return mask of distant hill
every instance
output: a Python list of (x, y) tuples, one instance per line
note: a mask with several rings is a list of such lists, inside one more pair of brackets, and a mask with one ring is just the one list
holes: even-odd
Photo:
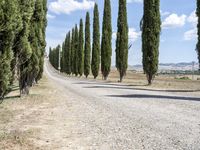
[[(182, 71), (192, 70), (193, 63), (191, 62), (182, 62), (178, 63), (160, 63), (159, 66), (159, 71), (172, 70), (184, 70)], [(142, 65), (135, 65), (133, 66), (129, 66), (128, 70), (129, 68), (129, 70), (133, 70), (142, 71), (143, 70)], [(194, 70), (198, 70), (199, 65), (196, 61), (194, 64)]]

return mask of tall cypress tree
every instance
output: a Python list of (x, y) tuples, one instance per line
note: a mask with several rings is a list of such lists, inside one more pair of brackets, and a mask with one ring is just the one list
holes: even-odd
[(67, 42), (68, 38), (68, 34), (67, 34), (62, 46), (62, 66), (63, 70), (62, 68), (63, 72), (65, 72), (66, 74), (67, 70), (67, 52), (68, 48), (67, 50), (68, 46), (68, 40)]
[(65, 55), (66, 59), (66, 65), (65, 63), (66, 67), (66, 72), (69, 76), (71, 73), (71, 36), (70, 32), (68, 32), (66, 40), (65, 48), (66, 50), (66, 57)]
[(143, 69), (145, 74), (146, 74), (149, 86), (151, 84), (153, 79), (154, 79), (156, 72), (157, 74), (158, 66), (159, 49), (160, 35), (161, 28), (160, 9), (160, 0), (144, 0), (144, 13), (142, 23), (142, 42), (143, 62)]
[(74, 47), (75, 43), (74, 45), (75, 34), (75, 30), (73, 27), (72, 32), (71, 45), (71, 71), (73, 76), (74, 72), (74, 56), (75, 50), (74, 49), (75, 45)]
[(11, 66), (12, 76), (11, 80), (11, 84), (13, 84), (14, 80), (16, 80), (16, 76), (17, 70), (18, 65), (16, 64), (20, 64), (18, 62), (18, 52), (15, 47), (17, 44), (15, 43), (18, 43), (18, 37), (20, 34), (23, 28), (22, 21), (22, 15), (20, 11), (21, 11), (20, 8), (21, 10), (20, 3), (18, 1), (14, 0), (13, 3), (15, 3), (15, 6), (17, 10), (15, 12), (15, 20), (12, 22), (16, 24), (14, 31), (13, 29), (13, 34), (14, 32), (15, 36), (12, 49), (14, 56), (13, 60), (12, 58)]
[(126, 0), (119, 0), (119, 4), (118, 21), (118, 29), (117, 33), (116, 48), (116, 66), (119, 72), (120, 76), (120, 81), (121, 83), (124, 76), (126, 73), (128, 65), (128, 30), (127, 15)]
[(90, 56), (91, 50), (90, 35), (90, 19), (89, 12), (87, 12), (86, 16), (85, 31), (85, 43), (84, 58), (84, 74), (86, 77), (87, 78), (90, 72)]
[(19, 81), (20, 93), (23, 94), (28, 94), (29, 92), (29, 74), (31, 70), (29, 67), (29, 61), (32, 55), (32, 50), (30, 40), (29, 38), (31, 37), (30, 35), (31, 19), (34, 12), (35, 4), (35, 0), (20, 0), (19, 3), (21, 9), (19, 10), (21, 11), (23, 28), (19, 35), (17, 39), (16, 38), (17, 43), (16, 50), (17, 48), (19, 59), (18, 57), (19, 63), (19, 76), (20, 74)]
[(55, 67), (58, 71), (59, 67), (59, 57), (60, 53), (59, 55), (61, 47), (59, 44), (55, 49), (55, 55), (54, 53), (55, 60), (54, 61)]
[(43, 65), (41, 68), (40, 64), (43, 58), (43, 52), (45, 47), (43, 47), (43, 41), (45, 41), (45, 37), (41, 36), (43, 35), (42, 27), (43, 29), (43, 19), (47, 16), (44, 16), (44, 12), (43, 7), (44, 9), (43, 2), (40, 0), (36, 0), (35, 2), (33, 16), (32, 14), (31, 20), (29, 38), (30, 45), (32, 50), (32, 54), (30, 59), (29, 59), (27, 63), (27, 67), (29, 71), (27, 74), (27, 82), (29, 86), (33, 86), (32, 85), (36, 80), (36, 82), (40, 79), (38, 78), (39, 74), (43, 72)]
[(92, 58), (91, 67), (92, 73), (95, 79), (97, 78), (95, 77), (97, 77), (99, 73), (100, 57), (100, 38), (99, 23), (99, 15), (98, 6), (95, 2), (94, 12), (93, 23), (93, 38), (92, 53)]
[(83, 27), (83, 21), (84, 20), (80, 19), (79, 34), (79, 41), (78, 56), (78, 72), (81, 77), (83, 75), (84, 61), (84, 51), (83, 46), (84, 42)]
[(52, 65), (52, 49), (53, 48), (49, 47), (49, 61)]
[(110, 72), (111, 65), (112, 47), (112, 32), (111, 15), (111, 7), (110, 0), (104, 0), (104, 5), (103, 22), (102, 34), (101, 47), (101, 68), (102, 74), (105, 80), (106, 80)]
[(17, 15), (19, 15), (17, 5), (17, 1), (15, 0), (8, 0), (4, 1), (0, 1), (0, 99), (2, 99), (7, 92), (10, 82), (12, 73), (11, 70), (11, 62), (13, 57), (13, 53), (12, 49), (15, 36), (15, 32), (19, 24), (16, 23), (19, 23), (14, 21), (18, 21), (15, 19), (20, 17)]
[(65, 69), (66, 71), (65, 60), (66, 62), (66, 58), (65, 55), (66, 57), (66, 52), (65, 48), (66, 44), (65, 45), (66, 38), (62, 44), (62, 48), (61, 57), (61, 72), (66, 72)]
[(79, 58), (78, 54), (79, 42), (79, 33), (77, 25), (75, 25), (75, 32), (74, 47), (74, 52), (75, 50), (74, 57), (74, 73), (77, 77), (78, 73), (78, 56)]
[(41, 24), (41, 40), (40, 38), (41, 44), (41, 50), (40, 48), (41, 55), (39, 63), (39, 72), (36, 78), (36, 82), (40, 80), (42, 77), (43, 72), (44, 60), (44, 56), (46, 45), (46, 39), (45, 41), (46, 35), (47, 19), (47, 0), (40, 0), (42, 1), (42, 5), (41, 9), (42, 7), (41, 13), (42, 17)]
[(199, 72), (200, 70), (200, 0), (197, 0), (197, 7), (196, 14), (198, 18), (198, 23), (197, 28), (198, 32), (197, 30), (198, 34), (198, 41), (196, 46), (196, 50), (198, 55), (199, 65)]
[(49, 56), (50, 62), (55, 69), (58, 70), (59, 66), (59, 56), (60, 48), (61, 48), (59, 44), (56, 48), (50, 49), (50, 53)]

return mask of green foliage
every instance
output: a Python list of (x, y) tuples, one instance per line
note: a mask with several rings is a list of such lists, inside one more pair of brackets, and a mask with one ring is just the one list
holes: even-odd
[(90, 19), (89, 12), (87, 12), (86, 16), (85, 31), (85, 41), (84, 56), (84, 74), (86, 77), (87, 78), (90, 73), (90, 59), (91, 55), (90, 57), (91, 53), (90, 55), (91, 51), (91, 43), (90, 39), (91, 41), (90, 36)]
[(46, 39), (45, 41), (46, 35), (47, 19), (47, 0), (39, 0), (43, 2), (41, 5), (42, 5), (42, 10), (40, 14), (41, 16), (42, 14), (41, 20), (42, 18), (41, 23), (41, 30), (40, 34), (41, 40), (40, 38), (41, 46), (41, 50), (40, 48), (41, 55), (39, 61), (40, 59), (39, 64), (39, 72), (36, 78), (36, 82), (42, 78), (43, 71), (44, 61), (44, 56), (46, 45)]
[(117, 33), (116, 48), (116, 66), (119, 72), (120, 76), (120, 81), (121, 83), (123, 78), (126, 74), (126, 73), (128, 65), (128, 30), (127, 15), (126, 0), (119, 0), (119, 4), (118, 21), (118, 29)]
[(1, 98), (5, 94), (9, 84), (13, 84), (15, 73), (18, 72), (19, 80), (20, 90), (22, 94), (28, 94), (27, 87), (31, 86), (35, 80), (37, 81), (41, 78), (43, 70), (43, 61), (44, 52), (46, 44), (45, 39), (45, 31), (47, 23), (46, 15), (47, 11), (47, 0), (1, 0), (0, 3), (0, 71), (1, 69), (0, 78), (0, 94)]
[(94, 11), (93, 26), (93, 38), (92, 53), (92, 58), (91, 67), (92, 73), (95, 79), (97, 78), (95, 77), (97, 77), (99, 73), (100, 57), (100, 38), (99, 23), (99, 15), (98, 6), (99, 5), (95, 4)]
[(79, 31), (79, 43), (78, 47), (79, 45), (78, 52), (78, 72), (81, 77), (83, 75), (84, 61), (84, 51), (83, 47), (84, 41), (84, 37), (83, 33), (84, 35), (83, 30), (83, 21), (81, 18), (80, 22)]
[(59, 53), (61, 48), (59, 44), (56, 48), (52, 49), (50, 48), (49, 58), (50, 62), (54, 68), (58, 70), (59, 68)]
[(101, 68), (102, 74), (105, 80), (106, 80), (110, 72), (111, 65), (112, 47), (112, 31), (111, 14), (111, 9), (110, 0), (104, 0), (104, 6), (103, 23), (102, 33), (101, 48)]
[(73, 27), (72, 32), (71, 45), (71, 71), (73, 75), (74, 73), (74, 65), (75, 57), (74, 59), (75, 51), (75, 30)]
[(192, 80), (188, 77), (184, 76), (185, 77), (181, 77), (177, 78), (177, 77), (174, 79), (181, 80)]
[(66, 72), (66, 69), (65, 64), (66, 62), (65, 63), (66, 60), (65, 56), (66, 56), (65, 44), (66, 40), (66, 38), (62, 45), (61, 59), (61, 72)]
[(66, 69), (66, 72), (69, 76), (71, 73), (71, 36), (70, 32), (69, 32), (66, 39), (65, 45), (66, 55), (64, 56), (66, 60), (65, 63), (66, 61), (65, 65)]
[(12, 72), (11, 71), (11, 62), (13, 58), (13, 50), (12, 52), (13, 43), (15, 36), (15, 31), (17, 28), (16, 19), (18, 14), (18, 9), (16, 5), (17, 1), (15, 0), (1, 0), (0, 3), (0, 98), (4, 97), (8, 89), (9, 84), (10, 84)]
[(153, 79), (154, 79), (156, 72), (157, 74), (158, 66), (159, 49), (160, 33), (161, 29), (160, 10), (160, 0), (147, 0), (149, 1), (144, 1), (144, 14), (142, 22), (142, 42), (143, 62), (143, 70), (147, 77), (148, 83), (151, 84)]
[(198, 41), (196, 46), (196, 50), (198, 55), (199, 65), (199, 71), (200, 69), (200, 0), (197, 0), (197, 7), (196, 14), (198, 18), (197, 33), (198, 31)]
[(77, 25), (75, 25), (75, 30), (74, 45), (74, 73), (77, 77), (78, 73), (78, 59), (79, 55), (78, 57), (79, 52), (78, 54), (79, 44), (79, 33)]

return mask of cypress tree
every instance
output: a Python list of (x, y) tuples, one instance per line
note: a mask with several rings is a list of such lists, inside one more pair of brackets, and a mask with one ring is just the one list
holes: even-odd
[(65, 58), (66, 53), (65, 46), (66, 46), (65, 42), (66, 40), (62, 43), (62, 47), (61, 58), (61, 72), (67, 72), (64, 70), (66, 70), (65, 66), (66, 56)]
[(85, 31), (85, 46), (84, 50), (85, 48), (84, 53), (84, 74), (86, 77), (87, 78), (90, 73), (90, 56), (91, 50), (90, 35), (90, 19), (89, 12), (87, 12), (86, 16)]
[(18, 10), (17, 5), (17, 1), (15, 0), (7, 0), (5, 1), (0, 1), (0, 99), (2, 99), (7, 92), (11, 79), (12, 74), (11, 69), (11, 62), (13, 57), (13, 53), (12, 49), (15, 36), (15, 32), (18, 26), (18, 24), (15, 24), (16, 18), (18, 18), (18, 14), (17, 12)]
[(97, 78), (95, 77), (97, 77), (99, 73), (100, 57), (100, 38), (99, 23), (99, 15), (98, 6), (95, 2), (94, 12), (93, 23), (93, 39), (92, 54), (92, 58), (91, 67), (92, 73), (95, 79)]
[(44, 56), (46, 45), (46, 40), (45, 42), (46, 35), (47, 19), (47, 0), (40, 0), (42, 1), (42, 5), (41, 9), (42, 8), (40, 16), (41, 15), (42, 15), (41, 26), (41, 40), (40, 38), (41, 43), (41, 47), (40, 52), (41, 50), (41, 56), (39, 60), (40, 60), (39, 63), (39, 72), (37, 77), (36, 78), (36, 82), (40, 80), (42, 77), (43, 72), (44, 60)]
[(20, 74), (19, 80), (20, 94), (28, 94), (29, 92), (29, 74), (31, 70), (29, 67), (29, 61), (32, 55), (32, 51), (31, 44), (29, 40), (30, 36), (31, 22), (30, 22), (34, 11), (35, 5), (35, 0), (20, 0), (19, 3), (21, 16), (22, 18), (22, 22), (23, 28), (20, 32), (16, 40), (17, 42), (16, 47), (15, 47), (18, 54), (19, 72), (19, 76)]
[(52, 65), (52, 49), (53, 48), (49, 47), (49, 61)]
[(83, 74), (84, 59), (84, 51), (83, 47), (84, 41), (84, 37), (83, 33), (84, 35), (83, 30), (83, 21), (84, 20), (80, 19), (79, 34), (79, 41), (78, 56), (78, 72), (81, 77)]
[(101, 69), (103, 77), (106, 80), (110, 72), (111, 65), (112, 47), (112, 32), (111, 15), (111, 7), (110, 0), (104, 0), (104, 5), (103, 22), (102, 32), (101, 49)]
[(62, 46), (62, 66), (63, 70), (62, 68), (63, 72), (65, 72), (66, 74), (67, 70), (67, 52), (68, 48), (67, 50), (68, 44), (68, 40), (67, 42), (68, 38), (68, 34), (67, 34)]
[(50, 49), (49, 58), (51, 64), (57, 71), (59, 67), (59, 56), (60, 48), (61, 48), (59, 44), (56, 48)]
[(120, 76), (120, 82), (122, 82), (122, 80), (126, 73), (128, 65), (128, 30), (127, 15), (126, 0), (119, 0), (119, 4), (118, 21), (118, 29), (117, 33), (116, 48), (116, 66), (119, 72)]
[(13, 3), (14, 3), (16, 8), (15, 15), (15, 20), (13, 20), (13, 23), (15, 23), (15, 29), (13, 31), (15, 36), (14, 39), (13, 44), (14, 42), (12, 49), (14, 56), (11, 63), (11, 69), (12, 73), (11, 82), (10, 82), (12, 85), (15, 79), (16, 81), (17, 66), (18, 68), (17, 64), (19, 64), (18, 61), (18, 52), (17, 52), (15, 47), (17, 44), (15, 43), (18, 43), (18, 36), (22, 30), (23, 29), (22, 22), (22, 16), (20, 11), (20, 7), (21, 8), (19, 4), (21, 4), (18, 1), (14, 0)]
[(71, 73), (71, 36), (70, 32), (68, 32), (67, 36), (66, 40), (67, 38), (65, 46), (66, 52), (66, 57), (65, 55), (66, 59), (66, 65), (65, 63), (66, 67), (66, 72), (69, 76)]
[(156, 72), (157, 74), (158, 66), (159, 48), (160, 34), (161, 28), (160, 9), (160, 0), (145, 0), (144, 3), (144, 12), (142, 26), (142, 42), (143, 62), (143, 69), (145, 74), (146, 74), (149, 86), (151, 84), (153, 79), (154, 79)]
[(75, 50), (75, 45), (74, 47), (75, 43), (74, 45), (75, 37), (75, 30), (73, 27), (72, 32), (71, 45), (71, 71), (73, 75), (74, 73), (74, 60), (75, 62), (74, 58)]
[(199, 67), (199, 72), (200, 70), (200, 0), (197, 0), (197, 7), (196, 14), (198, 18), (197, 32), (198, 36), (198, 41), (196, 46), (196, 50), (198, 55)]
[(74, 73), (76, 77), (78, 74), (78, 56), (79, 58), (78, 54), (79, 42), (79, 33), (77, 25), (75, 25), (75, 34), (74, 45), (75, 43), (74, 48), (74, 52), (75, 50), (74, 57)]
[(56, 66), (57, 61), (56, 54), (56, 48), (53, 48), (52, 53), (52, 66), (56, 69), (57, 69)]
[(40, 0), (36, 0), (35, 3), (34, 7), (34, 11), (30, 23), (31, 21), (30, 27), (29, 40), (32, 51), (32, 54), (30, 60), (28, 60), (27, 65), (29, 72), (27, 72), (27, 82), (29, 86), (32, 86), (34, 82), (35, 82), (39, 81), (38, 76), (42, 68), (40, 67), (41, 59), (43, 59), (43, 55), (42, 54), (43, 48), (44, 48), (42, 43), (43, 39), (42, 33), (43, 17), (43, 2)]
[(54, 52), (54, 66), (56, 70), (59, 70), (59, 55), (61, 47), (59, 44), (55, 49)]

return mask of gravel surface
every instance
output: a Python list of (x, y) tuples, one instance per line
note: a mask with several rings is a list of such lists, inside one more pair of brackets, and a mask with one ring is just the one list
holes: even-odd
[[(53, 88), (57, 89), (55, 95), (58, 100), (55, 107), (53, 105), (54, 117), (49, 118), (52, 122), (52, 124), (48, 124), (47, 126), (40, 135), (41, 139), (49, 138), (48, 144), (46, 145), (49, 149), (90, 150), (138, 150), (144, 149), (148, 150), (155, 149), (163, 150), (167, 149), (171, 150), (175, 149), (180, 150), (200, 150), (200, 98), (193, 96), (189, 93), (185, 93), (165, 92), (153, 90), (143, 90), (138, 88), (130, 87), (116, 83), (114, 84), (91, 80), (88, 81), (84, 79), (65, 77), (56, 73), (49, 65), (45, 65), (45, 73)], [(40, 145), (45, 144), (41, 142)]]

